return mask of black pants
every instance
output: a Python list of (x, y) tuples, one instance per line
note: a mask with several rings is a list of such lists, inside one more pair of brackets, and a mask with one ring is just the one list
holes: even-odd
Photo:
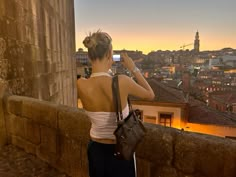
[(115, 145), (113, 144), (104, 144), (92, 141), (91, 140), (88, 146), (88, 153), (89, 169), (89, 173), (90, 177), (135, 177), (135, 170), (134, 159), (130, 160), (131, 161), (117, 159), (114, 155), (114, 149)]

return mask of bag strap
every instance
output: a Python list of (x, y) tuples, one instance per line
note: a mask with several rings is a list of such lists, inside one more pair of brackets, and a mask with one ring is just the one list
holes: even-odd
[(130, 112), (131, 111), (133, 110), (132, 105), (128, 96), (127, 100)]
[(123, 119), (122, 109), (121, 106), (120, 93), (119, 88), (118, 75), (115, 75), (112, 79), (112, 91), (113, 97), (115, 108), (116, 113), (117, 117), (117, 122)]

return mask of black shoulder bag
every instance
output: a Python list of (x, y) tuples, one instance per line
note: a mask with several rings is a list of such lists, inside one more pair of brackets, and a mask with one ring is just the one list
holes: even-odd
[(118, 77), (117, 75), (113, 77), (112, 84), (112, 89), (114, 102), (117, 116), (117, 127), (115, 131), (114, 130), (114, 134), (116, 138), (116, 146), (114, 155), (118, 158), (127, 160), (131, 160), (135, 151), (135, 149), (138, 144), (142, 139), (145, 136), (146, 130), (142, 123), (138, 118), (138, 117), (135, 112), (132, 108), (128, 98), (128, 101), (130, 109), (129, 115), (124, 120), (123, 118), (121, 105), (119, 88)]

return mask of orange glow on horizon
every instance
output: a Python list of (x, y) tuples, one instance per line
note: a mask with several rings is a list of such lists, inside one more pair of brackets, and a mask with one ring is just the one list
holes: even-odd
[[(142, 51), (145, 55), (152, 51), (163, 50), (171, 50), (169, 51), (177, 50), (181, 50), (180, 46), (185, 44), (194, 43), (195, 33), (181, 34), (180, 35), (174, 34), (171, 35), (167, 33), (165, 34), (159, 35), (153, 32), (147, 33), (134, 33), (129, 32), (125, 33), (112, 33), (107, 32), (112, 36), (113, 42), (113, 50), (120, 50), (124, 49), (129, 50), (135, 50)], [(201, 35), (200, 31), (200, 51), (209, 50), (219, 50), (226, 47), (236, 48), (236, 40), (232, 40), (231, 36), (217, 36), (217, 39), (213, 37), (208, 34)], [(84, 48), (82, 42), (85, 36), (77, 36), (76, 43), (76, 50), (79, 48)], [(192, 50), (194, 46), (190, 45), (185, 48), (186, 49)]]

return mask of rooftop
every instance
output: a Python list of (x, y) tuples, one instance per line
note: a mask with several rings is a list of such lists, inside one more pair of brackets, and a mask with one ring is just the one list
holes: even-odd
[[(236, 126), (236, 114), (221, 112), (216, 110), (209, 107), (203, 102), (196, 99), (191, 96), (189, 96), (189, 119), (188, 121), (192, 123), (207, 124), (215, 125), (230, 126)], [(152, 78), (149, 82), (154, 91), (156, 96), (155, 101), (161, 102), (176, 103), (185, 103), (184, 98), (182, 90), (178, 89), (174, 81), (164, 83), (163, 82), (159, 82), (153, 79)], [(225, 99), (228, 99), (232, 97), (230, 97), (225, 97)]]

